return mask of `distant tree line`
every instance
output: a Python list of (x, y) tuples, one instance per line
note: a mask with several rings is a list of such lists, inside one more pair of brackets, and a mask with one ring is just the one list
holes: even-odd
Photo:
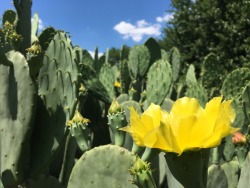
[(188, 64), (194, 64), (197, 70), (199, 71), (202, 62), (205, 56), (210, 53), (214, 53), (227, 71), (231, 71), (237, 67), (247, 66), (250, 67), (250, 0), (172, 0), (172, 10), (169, 11), (173, 13), (173, 19), (169, 21), (163, 31), (163, 38), (159, 42), (162, 48), (168, 51), (174, 46), (178, 48), (183, 59), (182, 60)]

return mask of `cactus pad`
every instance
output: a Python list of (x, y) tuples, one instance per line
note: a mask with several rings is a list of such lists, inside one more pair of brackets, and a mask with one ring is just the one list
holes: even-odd
[(75, 165), (72, 171), (68, 185), (68, 188), (72, 188), (79, 187), (83, 186), (87, 188), (97, 187), (108, 188), (124, 188), (122, 187), (131, 188), (137, 187), (131, 183), (132, 177), (129, 172), (129, 170), (133, 165), (136, 159), (136, 156), (127, 150), (121, 147), (113, 145), (106, 145), (104, 146), (96, 147), (91, 150), (84, 153)]

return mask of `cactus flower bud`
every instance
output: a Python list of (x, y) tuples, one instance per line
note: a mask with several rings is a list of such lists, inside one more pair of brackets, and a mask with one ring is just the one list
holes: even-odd
[(108, 114), (113, 114), (118, 113), (123, 111), (122, 108), (122, 107), (118, 102), (116, 99), (114, 99), (110, 107), (108, 112), (110, 113)]
[(150, 164), (144, 161), (138, 157), (137, 156), (135, 163), (133, 167), (129, 170), (131, 174), (133, 177), (133, 184), (137, 185), (140, 188), (156, 188), (156, 187), (152, 174), (152, 170), (150, 168)]
[(246, 136), (239, 132), (236, 132), (233, 134), (232, 141), (235, 145), (236, 144), (244, 144), (242, 145), (246, 144), (247, 140)]
[(90, 121), (89, 119), (83, 118), (81, 114), (80, 114), (78, 110), (76, 110), (75, 114), (72, 120), (69, 120), (67, 123), (67, 125), (69, 129), (71, 134), (75, 139), (79, 147), (83, 152), (86, 151), (90, 149), (90, 130), (87, 126)]

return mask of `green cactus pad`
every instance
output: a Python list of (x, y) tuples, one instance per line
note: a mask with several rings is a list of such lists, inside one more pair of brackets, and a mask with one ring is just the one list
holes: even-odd
[(232, 188), (237, 187), (239, 176), (240, 171), (239, 170), (239, 163), (236, 161), (229, 161), (231, 162), (227, 162), (221, 165), (211, 165), (208, 169), (208, 175), (207, 188), (221, 187), (225, 187)]
[(212, 164), (214, 165), (209, 166), (208, 171), (208, 175), (207, 188), (224, 187), (228, 187), (227, 177), (226, 176), (225, 172), (221, 169), (219, 165)]
[(128, 125), (126, 118), (125, 111), (121, 111), (121, 112), (112, 113), (111, 115), (109, 112), (108, 117), (108, 124), (112, 132), (111, 136), (113, 137), (114, 144), (119, 146), (123, 146), (125, 141), (126, 136), (126, 132), (120, 130), (118, 129), (124, 127)]
[(81, 49), (81, 48), (77, 46), (78, 47), (75, 47), (78, 60), (76, 60), (80, 63), (83, 63), (87, 65), (92, 67), (93, 69), (93, 63), (94, 61), (90, 53), (85, 49)]
[(130, 70), (131, 76), (133, 79), (145, 77), (144, 76), (149, 67), (150, 63), (150, 55), (149, 51), (147, 47), (143, 45), (136, 45), (132, 47), (129, 52), (128, 63)]
[(242, 94), (242, 98), (244, 110), (245, 112), (245, 116), (248, 121), (248, 124), (250, 124), (250, 81), (245, 87), (243, 90)]
[(58, 32), (52, 40), (47, 49), (43, 61), (44, 66), (40, 70), (38, 80), (39, 107), (37, 112), (36, 125), (34, 131), (32, 144), (31, 169), (31, 174), (33, 175), (45, 169), (50, 163), (56, 155), (57, 152), (62, 142), (64, 141), (65, 129), (67, 122), (74, 116), (78, 93), (78, 67), (76, 63), (74, 51), (70, 40), (64, 32)]
[(121, 93), (128, 93), (130, 84), (131, 83), (131, 79), (129, 71), (128, 63), (126, 59), (122, 60), (121, 59), (120, 66), (120, 73), (121, 89)]
[(49, 28), (45, 28), (39, 36), (38, 39), (39, 37), (39, 42), (41, 46), (43, 51), (47, 51), (46, 50), (48, 47), (52, 39), (53, 39), (57, 32), (56, 31), (53, 27), (47, 27)]
[(1, 75), (0, 83), (1, 87), (0, 92), (0, 144), (0, 159), (1, 181), (5, 187), (12, 187), (22, 182), (27, 175), (29, 163), (30, 149), (30, 140), (34, 117), (35, 117), (36, 97), (36, 91), (32, 79), (30, 78), (28, 64), (23, 55), (18, 52), (11, 51), (7, 54), (7, 58), (14, 64), (11, 66), (0, 65), (0, 77)]
[(120, 94), (116, 99), (119, 104), (120, 104), (128, 100), (129, 100), (129, 98), (128, 94), (122, 93), (124, 94)]
[(173, 81), (176, 82), (178, 80), (180, 71), (181, 69), (181, 59), (180, 54), (177, 48), (175, 48), (175, 47), (171, 49), (170, 56), (170, 63), (172, 67), (173, 75)]
[(4, 25), (7, 20), (10, 24), (11, 24), (15, 25), (17, 21), (17, 16), (15, 11), (11, 10), (6, 10), (3, 15), (2, 18), (2, 25)]
[(250, 80), (250, 69), (246, 68), (240, 68), (233, 71), (229, 74), (228, 74), (223, 83), (222, 86), (221, 92), (223, 96), (227, 99), (231, 99), (240, 100), (242, 91), (245, 86)]
[(150, 103), (154, 103), (160, 105), (168, 93), (170, 89), (172, 82), (172, 70), (170, 65), (167, 61), (163, 60), (158, 60), (160, 61), (155, 62), (150, 68), (147, 75), (147, 80), (146, 93), (147, 99)]
[(197, 98), (203, 108), (208, 100), (207, 93), (204, 87), (199, 83), (198, 82), (195, 75), (195, 69), (193, 65), (191, 64), (188, 69), (186, 76), (186, 80), (187, 88), (185, 95), (189, 97)]
[(191, 151), (182, 153), (179, 157), (176, 153), (166, 153), (165, 157), (167, 162), (168, 167), (172, 174), (176, 179), (178, 181), (186, 188), (203, 188), (206, 186), (207, 178), (207, 173), (209, 154), (210, 150), (208, 149), (201, 149), (203, 150), (195, 151)]
[(80, 66), (81, 77), (81, 81), (86, 89), (88, 89), (88, 92), (99, 99), (107, 103), (111, 103), (112, 101), (106, 89), (101, 82), (98, 77), (98, 75), (96, 71), (92, 68), (90, 66), (86, 65), (83, 63), (81, 63)]
[(115, 92), (114, 88), (115, 80), (115, 75), (113, 70), (109, 64), (105, 63), (104, 64), (101, 68), (99, 74), (99, 79), (103, 85), (106, 89), (108, 93), (110, 98), (113, 100), (115, 97)]
[(209, 94), (210, 99), (211, 98), (219, 95), (220, 93), (219, 89), (221, 88), (222, 82), (225, 76), (225, 71), (222, 64), (220, 62), (215, 54), (211, 53), (212, 54), (207, 55), (204, 60), (201, 69), (201, 82), (204, 87)]
[(130, 100), (126, 101), (122, 103), (121, 104), (121, 105), (125, 112), (127, 121), (129, 121), (130, 117), (130, 112), (129, 108), (132, 107), (134, 107), (139, 114), (143, 112), (142, 111), (141, 107), (139, 103), (135, 101), (131, 101)]
[(99, 187), (106, 188), (136, 188), (136, 186), (132, 184), (131, 179), (132, 181), (132, 176), (130, 175), (129, 170), (133, 165), (136, 159), (136, 156), (127, 150), (121, 147), (113, 145), (107, 145), (103, 146), (100, 146), (93, 149), (84, 153), (81, 157), (77, 162), (74, 167), (71, 174), (68, 185), (68, 188), (74, 188), (83, 186), (86, 188), (95, 188)]
[(239, 180), (237, 188), (244, 188), (247, 186), (245, 185), (249, 185), (250, 175), (250, 152), (248, 152), (248, 154), (241, 170), (241, 174)]

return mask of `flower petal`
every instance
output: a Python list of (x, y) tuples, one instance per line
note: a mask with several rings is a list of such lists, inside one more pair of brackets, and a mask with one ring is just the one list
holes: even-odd
[(221, 103), (222, 97), (216, 97), (212, 99), (206, 104), (205, 111), (206, 116), (209, 117), (208, 120), (210, 125), (215, 125), (215, 123), (220, 113), (221, 109)]
[(157, 148), (162, 150), (166, 152), (170, 152), (181, 153), (181, 152), (180, 148), (176, 145), (175, 137), (174, 137), (172, 132), (171, 127), (169, 124), (165, 124), (161, 123), (161, 125), (157, 128), (156, 128), (151, 131), (145, 136), (144, 141), (145, 145), (150, 148)]
[(232, 100), (227, 100), (229, 101), (223, 101), (222, 103), (222, 107), (225, 111), (225, 112), (230, 119), (233, 124), (234, 119), (235, 121), (236, 115), (236, 114), (231, 104), (232, 102)]
[(201, 107), (197, 99), (193, 98), (184, 97), (179, 99), (173, 104), (170, 114), (173, 115), (175, 117), (184, 117), (196, 114), (198, 115), (198, 114), (202, 108)]
[(158, 105), (154, 105), (156, 104), (151, 103), (149, 107), (145, 110), (147, 111), (144, 111), (143, 116), (144, 114), (151, 117), (152, 117), (154, 127), (158, 127), (160, 125), (161, 115), (161, 107)]
[(193, 148), (196, 147), (196, 140), (197, 138), (192, 136), (190, 134), (197, 119), (197, 117), (195, 116), (190, 116), (188, 117), (179, 119), (177, 123), (175, 120), (175, 124), (171, 126), (173, 132), (173, 136), (174, 134), (178, 146), (180, 147), (181, 151), (183, 151), (189, 148)]
[(134, 108), (130, 108), (130, 125), (126, 127), (119, 129), (121, 130), (129, 132), (135, 142), (138, 146), (144, 146), (143, 141), (143, 139), (147, 131), (144, 126), (138, 114)]

